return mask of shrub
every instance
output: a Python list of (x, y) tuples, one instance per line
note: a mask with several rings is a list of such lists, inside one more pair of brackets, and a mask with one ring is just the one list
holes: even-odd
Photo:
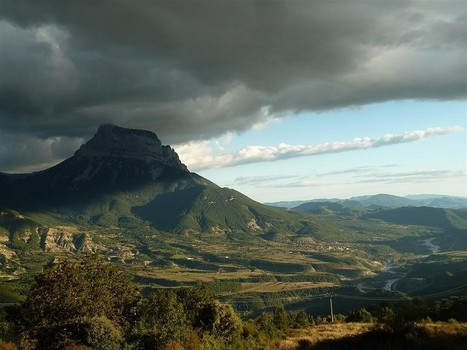
[(94, 350), (117, 350), (121, 348), (121, 343), (123, 339), (121, 332), (110, 320), (105, 317), (98, 317), (88, 320), (85, 325), (86, 341), (89, 346)]
[(242, 323), (240, 319), (233, 309), (231, 305), (227, 304), (223, 304), (217, 301), (213, 301), (206, 304), (202, 307), (199, 321), (203, 329), (217, 336), (222, 338), (228, 342), (230, 342), (239, 337), (243, 330)]
[(306, 327), (310, 325), (310, 320), (308, 314), (304, 311), (302, 310), (300, 311), (294, 315), (293, 320), (293, 327), (297, 328), (301, 328)]
[(374, 319), (372, 315), (369, 311), (364, 308), (361, 309), (355, 312), (350, 313), (347, 317), (346, 320), (348, 322), (355, 322), (370, 323), (374, 322)]
[(11, 342), (6, 342), (0, 341), (0, 350), (15, 350), (17, 349), (15, 344)]

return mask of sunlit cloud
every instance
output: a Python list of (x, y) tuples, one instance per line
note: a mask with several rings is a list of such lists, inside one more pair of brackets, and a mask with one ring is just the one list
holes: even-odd
[(356, 182), (360, 183), (399, 183), (422, 182), (438, 181), (442, 179), (455, 178), (465, 178), (467, 182), (467, 175), (465, 170), (447, 169), (440, 170), (425, 170), (405, 172), (381, 173), (373, 173), (362, 175), (356, 175), (352, 177), (354, 178), (362, 179)]
[(390, 168), (400, 166), (397, 164), (388, 164), (386, 165), (381, 165), (376, 167), (374, 166), (364, 166), (353, 168), (339, 170), (326, 172), (322, 173), (319, 173), (318, 176), (327, 176), (340, 175), (361, 174), (370, 172), (382, 168)]
[[(311, 188), (341, 185), (369, 184), (373, 183), (388, 184), (429, 182), (438, 181), (442, 179), (455, 178), (465, 178), (467, 181), (467, 172), (464, 170), (442, 169), (444, 170), (425, 170), (405, 172), (378, 173), (373, 171), (363, 175), (356, 175), (352, 177), (352, 181), (346, 180), (342, 182), (336, 181), (331, 181), (325, 176), (318, 175), (318, 177), (282, 176), (261, 176), (241, 177), (236, 179), (236, 184), (241, 185), (251, 185), (256, 187), (281, 188)], [(342, 172), (329, 172), (336, 175)], [(357, 170), (358, 168), (344, 170)], [(372, 167), (361, 167), (366, 169)]]
[(442, 136), (464, 131), (463, 126), (452, 126), (450, 127), (439, 127), (407, 132), (401, 135), (386, 134), (379, 138), (362, 137), (356, 138), (350, 141), (341, 141), (329, 142), (313, 145), (291, 145), (282, 143), (277, 146), (266, 146), (254, 145), (243, 148), (235, 152), (215, 152), (210, 146), (209, 141), (193, 142), (182, 145), (174, 146), (181, 159), (191, 170), (196, 171), (212, 168), (230, 167), (239, 165), (262, 162), (268, 162), (289, 159), (293, 158), (351, 151), (361, 150), (388, 146), (418, 141), (437, 136)]

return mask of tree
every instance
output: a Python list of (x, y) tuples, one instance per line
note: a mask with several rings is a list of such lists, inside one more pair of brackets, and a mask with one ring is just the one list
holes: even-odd
[(273, 318), (270, 314), (262, 313), (255, 321), (256, 326), (258, 330), (262, 332), (268, 337), (271, 339), (279, 337), (280, 333), (276, 326), (275, 326), (273, 322)]
[(183, 306), (177, 299), (176, 294), (169, 290), (162, 290), (153, 293), (144, 300), (141, 306), (141, 321), (144, 335), (143, 338), (145, 349), (158, 349), (180, 340), (184, 339), (189, 329)]
[(202, 328), (203, 326), (200, 321), (201, 313), (203, 308), (208, 304), (214, 301), (214, 296), (212, 290), (208, 288), (204, 285), (188, 288), (182, 288), (177, 290), (177, 298), (180, 303), (182, 303), (184, 308), (186, 317), (189, 322), (193, 328)]
[[(86, 255), (80, 263), (68, 260), (51, 266), (38, 275), (27, 299), (21, 306), (15, 321), (19, 328), (24, 347), (32, 343), (38, 349), (61, 349), (71, 344), (77, 344), (90, 345), (94, 344), (93, 336), (100, 337), (102, 332), (114, 336), (117, 343), (121, 340), (121, 335), (133, 325), (135, 320), (135, 309), (140, 298), (138, 289), (117, 269), (109, 264), (104, 263), (98, 255)], [(114, 341), (107, 340), (110, 345)], [(111, 345), (104, 349), (112, 349)]]
[(286, 312), (283, 306), (279, 307), (278, 307), (274, 310), (273, 319), (273, 323), (278, 329), (283, 331), (287, 329), (288, 327), (288, 317)]
[(239, 337), (242, 332), (242, 323), (240, 319), (233, 309), (231, 305), (227, 304), (223, 304), (218, 301), (213, 301), (202, 305), (199, 318), (199, 322), (202, 327), (202, 329), (214, 335), (222, 338), (228, 342), (230, 342)]
[(298, 328), (306, 327), (310, 325), (310, 322), (308, 314), (303, 310), (300, 310), (295, 316), (294, 322), (294, 326)]

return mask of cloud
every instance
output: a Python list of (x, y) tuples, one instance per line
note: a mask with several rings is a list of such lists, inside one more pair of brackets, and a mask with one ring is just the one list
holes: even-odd
[(207, 141), (199, 142), (192, 142), (184, 145), (174, 146), (182, 161), (192, 170), (196, 171), (211, 168), (230, 167), (245, 164), (289, 159), (299, 157), (310, 156), (382, 147), (417, 141), (436, 136), (441, 136), (464, 131), (464, 128), (460, 126), (454, 126), (443, 128), (439, 127), (413, 131), (400, 135), (387, 134), (379, 138), (375, 139), (368, 137), (356, 138), (351, 141), (330, 142), (314, 145), (296, 145), (280, 144), (277, 146), (248, 146), (235, 152), (229, 153), (225, 152), (219, 153), (215, 153)]
[(281, 181), (289, 179), (298, 178), (298, 176), (292, 175), (271, 175), (269, 176), (247, 176), (237, 177), (234, 181), (235, 185), (248, 185), (261, 186), (266, 184), (267, 187), (269, 187), (271, 182), (274, 182)]
[[(11, 172), (22, 172), (26, 173), (40, 169), (44, 169), (54, 165), (77, 150), (84, 142), (84, 139), (75, 137), (51, 137), (43, 139), (24, 134), (12, 136), (0, 133), (0, 164), (2, 164), (2, 171)], [(28, 164), (34, 164), (31, 166)]]
[[(369, 172), (364, 175), (355, 175), (353, 181), (328, 181), (326, 176), (318, 175), (318, 179), (314, 178), (294, 176), (274, 177), (269, 181), (267, 176), (257, 176), (247, 177), (245, 181), (241, 177), (239, 182), (236, 181), (236, 185), (251, 185), (257, 187), (263, 187), (279, 189), (286, 188), (311, 188), (341, 186), (349, 186), (359, 184), (400, 184), (411, 183), (409, 184), (434, 182), (454, 178), (462, 178), (467, 179), (467, 174), (465, 170), (442, 169), (444, 170), (424, 170), (408, 172), (395, 172), (387, 173)], [(341, 172), (333, 172), (329, 174), (331, 176), (335, 174), (346, 174), (346, 169)], [(283, 181), (295, 178), (295, 181)], [(364, 167), (369, 169), (372, 167)]]
[(110, 122), (124, 126), (154, 130), (165, 143), (180, 143), (213, 138), (231, 131), (241, 132), (287, 115), (304, 111), (323, 111), (364, 105), (377, 102), (406, 99), (458, 100), (466, 97), (465, 27), (466, 7), (462, 1), (344, 1), (340, 3), (320, 1), (144, 1), (60, 1), (3, 0), (0, 16), (0, 70), (2, 77), (0, 88), (0, 130), (11, 135), (28, 134), (45, 140), (50, 137), (69, 137), (90, 138), (99, 123)]
[(340, 170), (327, 172), (323, 173), (319, 173), (318, 176), (325, 176), (340, 175), (359, 174), (364, 173), (368, 173), (374, 171), (375, 169), (396, 167), (399, 165), (397, 164), (388, 164), (386, 165), (381, 165), (376, 167), (374, 166), (363, 166), (359, 167)]
[(354, 178), (363, 178), (362, 180), (358, 180), (357, 183), (385, 183), (392, 184), (418, 182), (429, 182), (443, 180), (450, 178), (463, 178), (467, 179), (467, 174), (465, 170), (441, 169), (443, 170), (423, 170), (407, 172), (378, 173), (373, 173), (362, 175), (355, 175)]
[(308, 179), (302, 179), (298, 181), (296, 181), (283, 183), (279, 184), (275, 184), (269, 187), (276, 188), (298, 188), (305, 187), (303, 188), (318, 187), (327, 187), (336, 185), (336, 183), (329, 182), (315, 181)]

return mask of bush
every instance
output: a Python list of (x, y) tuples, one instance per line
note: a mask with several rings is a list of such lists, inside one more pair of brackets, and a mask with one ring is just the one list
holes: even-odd
[(305, 311), (301, 310), (296, 314), (294, 316), (294, 321), (293, 326), (296, 328), (301, 328), (306, 327), (310, 325), (310, 320), (308, 315)]
[(203, 329), (217, 336), (222, 338), (228, 342), (230, 342), (239, 337), (243, 330), (242, 323), (240, 319), (233, 309), (231, 305), (227, 304), (223, 304), (217, 301), (213, 301), (204, 305), (201, 310), (199, 321)]
[(85, 323), (86, 343), (94, 350), (117, 350), (121, 348), (121, 344), (123, 339), (121, 332), (110, 320), (105, 317), (98, 317), (91, 319)]
[(370, 323), (374, 322), (374, 318), (370, 312), (364, 308), (362, 308), (362, 309), (355, 312), (350, 313), (346, 318), (346, 322), (355, 322)]
[(0, 350), (15, 350), (17, 349), (15, 344), (11, 342), (6, 342), (0, 341)]
[(202, 342), (200, 338), (196, 332), (192, 330), (191, 329), (183, 340), (183, 346), (185, 350), (202, 350), (203, 348)]

